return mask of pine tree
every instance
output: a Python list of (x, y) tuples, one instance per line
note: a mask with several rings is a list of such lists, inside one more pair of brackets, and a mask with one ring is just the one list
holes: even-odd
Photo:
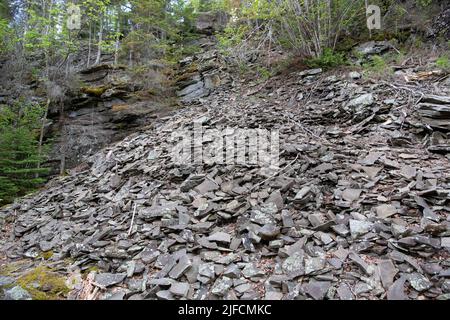
[(38, 130), (42, 116), (43, 108), (37, 105), (18, 103), (13, 106), (0, 106), (0, 204), (4, 204), (12, 201), (15, 197), (23, 195), (31, 191), (44, 182), (43, 176), (48, 173), (48, 169), (39, 166), (44, 160), (43, 156), (39, 154)]
[(10, 9), (8, 2), (9, 1), (4, 0), (0, 0), (0, 19), (9, 19), (11, 14)]

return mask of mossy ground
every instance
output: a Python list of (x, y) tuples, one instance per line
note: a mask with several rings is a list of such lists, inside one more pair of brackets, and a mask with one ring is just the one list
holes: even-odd
[(66, 285), (65, 278), (52, 271), (51, 269), (45, 266), (39, 266), (18, 278), (17, 282), (22, 288), (26, 290), (30, 293), (34, 300), (57, 300), (64, 297), (69, 293), (70, 289)]
[(47, 252), (43, 252), (40, 254), (40, 258), (41, 256), (44, 260), (48, 260), (52, 258), (54, 254), (54, 252), (52, 251), (45, 251)]
[(15, 274), (20, 271), (27, 267), (28, 261), (26, 260), (20, 260), (15, 262), (2, 265), (1, 267), (0, 265), (0, 275), (5, 276), (10, 276), (14, 277)]
[(92, 272), (96, 272), (97, 273), (101, 271), (101, 270), (98, 266), (92, 265), (94, 266), (89, 266), (88, 268), (83, 271), (83, 275), (86, 276), (90, 273)]

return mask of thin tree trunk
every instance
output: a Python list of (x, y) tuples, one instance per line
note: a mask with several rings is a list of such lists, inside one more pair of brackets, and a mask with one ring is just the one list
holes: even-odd
[(92, 39), (92, 23), (89, 23), (89, 36), (88, 49), (87, 66), (88, 68), (90, 65), (91, 55)]
[(119, 39), (117, 39), (115, 45), (114, 63), (117, 67), (118, 63), (119, 53), (120, 43)]
[[(47, 101), (43, 118), (42, 117), (42, 122), (40, 130), (39, 142), (38, 147), (38, 158), (39, 160), (37, 164), (37, 169), (40, 169), (41, 165), (41, 161), (40, 161), (42, 154), (42, 150), (44, 135), (45, 126), (48, 115), (48, 111), (50, 104), (50, 99), (47, 99)], [(37, 172), (36, 176), (36, 178), (38, 174)]]
[(120, 22), (121, 13), (120, 10), (120, 6), (118, 6), (117, 11), (116, 30), (116, 40), (115, 47), (114, 64), (117, 65), (118, 65), (119, 52), (120, 44), (120, 27), (121, 29)]
[[(134, 55), (133, 49), (133, 45), (131, 42), (130, 46), (129, 57), (129, 67), (133, 67), (133, 53)], [(133, 24), (132, 23), (131, 26), (131, 34), (134, 30)]]
[[(50, 61), (49, 55), (48, 48), (45, 48), (45, 56), (46, 72), (46, 76), (49, 81), (50, 73), (49, 75), (50, 63), (49, 59)], [(51, 1), (48, 13), (48, 19), (50, 19), (51, 12), (53, 7), (53, 3)], [(46, 36), (49, 34), (50, 30), (50, 25), (47, 24), (44, 35)]]
[(61, 176), (64, 175), (65, 171), (65, 164), (66, 160), (65, 153), (64, 148), (65, 150), (65, 146), (63, 146), (61, 154), (60, 163), (60, 173), (59, 173)]
[(97, 56), (95, 64), (99, 64), (101, 59), (102, 51), (103, 32), (103, 20), (101, 17), (100, 24), (99, 36), (98, 47)]
[(327, 10), (328, 12), (327, 27), (326, 37), (327, 41), (327, 47), (332, 48), (334, 51), (334, 47), (332, 45), (332, 38), (331, 33), (332, 35), (331, 29), (332, 31), (332, 9), (331, 0), (327, 0)]
[(59, 117), (60, 125), (61, 138), (60, 159), (60, 175), (64, 175), (65, 171), (66, 157), (66, 148), (67, 150), (66, 142), (67, 144), (66, 137), (67, 137), (65, 127), (65, 123), (64, 106), (62, 102), (59, 103), (61, 103), (60, 108), (60, 119)]

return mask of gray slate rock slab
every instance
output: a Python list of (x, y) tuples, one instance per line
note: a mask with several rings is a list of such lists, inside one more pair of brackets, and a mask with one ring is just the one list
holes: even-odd
[(178, 279), (191, 267), (192, 263), (192, 261), (186, 256), (182, 256), (177, 264), (173, 267), (169, 273), (169, 276), (174, 279)]
[(432, 283), (425, 276), (416, 272), (407, 276), (408, 281), (413, 288), (417, 291), (421, 292), (429, 289), (432, 287)]
[(4, 299), (7, 300), (32, 300), (32, 298), (29, 292), (25, 290), (21, 287), (20, 286), (16, 286), (12, 288), (7, 290), (4, 290)]
[(221, 242), (230, 243), (231, 241), (231, 235), (227, 233), (223, 232), (216, 232), (208, 237), (208, 240), (211, 241)]
[(326, 262), (327, 261), (323, 258), (319, 257), (316, 257), (312, 258), (307, 258), (304, 260), (305, 270), (305, 274), (307, 275), (321, 271), (325, 268)]
[(161, 300), (172, 300), (175, 298), (169, 290), (161, 290), (156, 293), (156, 296)]
[(5, 276), (0, 276), (0, 287), (7, 286), (12, 284), (16, 281), (15, 280), (13, 277)]
[(383, 286), (386, 290), (390, 288), (394, 282), (394, 278), (398, 271), (395, 266), (391, 260), (382, 260), (378, 262), (377, 267), (378, 265), (378, 270), (381, 280)]
[(94, 282), (101, 287), (105, 287), (104, 288), (112, 286), (121, 283), (126, 278), (126, 274), (103, 273), (102, 273), (100, 273), (95, 276)]
[(405, 292), (405, 286), (406, 278), (402, 276), (393, 283), (387, 291), (387, 299), (390, 300), (408, 300), (408, 297)]
[(189, 291), (190, 287), (191, 286), (187, 283), (175, 282), (177, 283), (173, 283), (170, 288), (170, 291), (173, 295), (182, 297), (186, 297)]
[(328, 281), (310, 281), (310, 282), (304, 285), (303, 286), (303, 290), (310, 296), (314, 299), (317, 300), (322, 300), (326, 297), (325, 296), (330, 288), (332, 283)]
[(340, 300), (354, 300), (354, 295), (349, 287), (349, 285), (345, 283), (342, 283), (336, 290)]
[(211, 290), (211, 294), (212, 293), (219, 296), (224, 296), (231, 287), (232, 287), (233, 283), (232, 279), (224, 276), (219, 278), (218, 278), (214, 284)]
[(353, 99), (348, 102), (347, 106), (350, 107), (363, 107), (371, 105), (374, 103), (374, 98), (372, 93), (368, 93), (363, 95), (362, 95)]
[(355, 220), (351, 219), (349, 222), (350, 230), (352, 237), (357, 238), (367, 233), (372, 230), (373, 226), (373, 223), (366, 221)]
[(264, 300), (270, 300), (274, 301), (278, 300), (282, 300), (284, 295), (282, 294), (284, 293), (273, 291), (267, 291), (265, 295)]
[(381, 205), (376, 208), (376, 212), (378, 216), (378, 217), (383, 218), (381, 219), (387, 218), (397, 213), (397, 209), (394, 206), (390, 205), (384, 204), (382, 205)]
[(266, 224), (260, 228), (258, 232), (258, 235), (264, 240), (272, 240), (276, 238), (280, 233), (280, 228), (272, 224)]
[(284, 261), (282, 265), (282, 269), (286, 275), (287, 275), (292, 278), (295, 278), (304, 274), (305, 273), (305, 269), (303, 261), (304, 261), (304, 254), (301, 252), (295, 252), (294, 254), (289, 257)]

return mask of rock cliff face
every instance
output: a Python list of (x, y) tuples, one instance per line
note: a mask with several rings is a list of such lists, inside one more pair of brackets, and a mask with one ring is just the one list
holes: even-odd
[(447, 1), (447, 8), (433, 18), (433, 22), (427, 33), (428, 36), (437, 38), (438, 37), (442, 37), (445, 39), (450, 40), (450, 8), (448, 8), (448, 5), (450, 5), (450, 1)]
[[(90, 155), (111, 143), (118, 141), (141, 128), (152, 124), (153, 120), (174, 110), (180, 103), (189, 103), (198, 102), (200, 98), (206, 97), (218, 87), (230, 83), (230, 78), (226, 71), (226, 66), (215, 47), (213, 33), (224, 28), (228, 18), (226, 14), (205, 12), (199, 14), (196, 27), (200, 38), (195, 43), (201, 47), (202, 52), (186, 58), (180, 62), (173, 80), (169, 78), (168, 66), (154, 61), (145, 61), (146, 69), (144, 75), (137, 76), (135, 70), (130, 70), (125, 66), (114, 66), (114, 60), (111, 55), (103, 54), (100, 64), (85, 68), (85, 50), (81, 49), (73, 60), (73, 79), (69, 80), (60, 75), (53, 77), (52, 83), (40, 84), (34, 80), (30, 70), (26, 72), (10, 61), (0, 61), (1, 79), (0, 92), (0, 103), (11, 103), (21, 95), (42, 104), (46, 103), (46, 94), (53, 95), (44, 138), (52, 143), (49, 162), (54, 174), (58, 174), (62, 162), (65, 169), (71, 169), (82, 163)], [(70, 88), (65, 88), (66, 82), (72, 82)], [(32, 63), (30, 67), (43, 68)], [(30, 62), (20, 62), (26, 64)]]
[(228, 23), (229, 17), (226, 13), (220, 12), (202, 12), (197, 14), (196, 27), (197, 32), (211, 35), (212, 34), (217, 31), (220, 31), (224, 29)]
[[(68, 169), (72, 168), (83, 162), (85, 158), (111, 143), (121, 140), (128, 135), (147, 125), (151, 125), (153, 119), (166, 114), (178, 105), (168, 79), (168, 67), (158, 62), (148, 62), (142, 75), (130, 70), (125, 66), (114, 66), (112, 56), (104, 55), (101, 63), (88, 68), (80, 61), (74, 61), (73, 70), (69, 79), (65, 79), (64, 75), (51, 76), (52, 80), (47, 82), (37, 82), (28, 70), (23, 71), (11, 61), (0, 63), (0, 103), (12, 104), (21, 97), (45, 105), (48, 97), (51, 101), (45, 132), (45, 140), (50, 143), (51, 148), (49, 164), (55, 174), (59, 174), (61, 161), (65, 162), (64, 167)], [(34, 68), (42, 67), (31, 64)], [(80, 50), (81, 57), (84, 51)]]
[[(64, 101), (64, 110), (62, 115), (61, 109), (57, 106), (51, 110), (50, 117), (55, 120), (51, 128), (51, 136), (56, 137), (50, 159), (57, 165), (61, 160), (61, 154), (66, 157), (66, 168), (71, 168), (79, 164), (89, 156), (109, 144), (120, 140), (144, 126), (151, 124), (151, 120), (170, 111), (175, 105), (162, 101), (151, 92), (152, 88), (146, 87), (146, 83), (136, 81), (125, 67), (115, 67), (110, 61), (79, 71), (79, 78), (82, 84), (80, 89), (76, 92), (74, 96)], [(163, 71), (161, 66), (155, 65), (151, 71), (156, 76), (160, 75)]]
[(182, 103), (192, 103), (211, 94), (215, 89), (221, 86), (226, 86), (231, 84), (232, 80), (231, 76), (227, 71), (227, 67), (223, 57), (219, 54), (218, 50), (210, 46), (212, 45), (207, 43), (202, 46), (208, 48), (203, 52), (193, 56), (187, 57), (180, 62), (180, 67), (176, 79), (176, 85), (178, 89), (176, 93)]

